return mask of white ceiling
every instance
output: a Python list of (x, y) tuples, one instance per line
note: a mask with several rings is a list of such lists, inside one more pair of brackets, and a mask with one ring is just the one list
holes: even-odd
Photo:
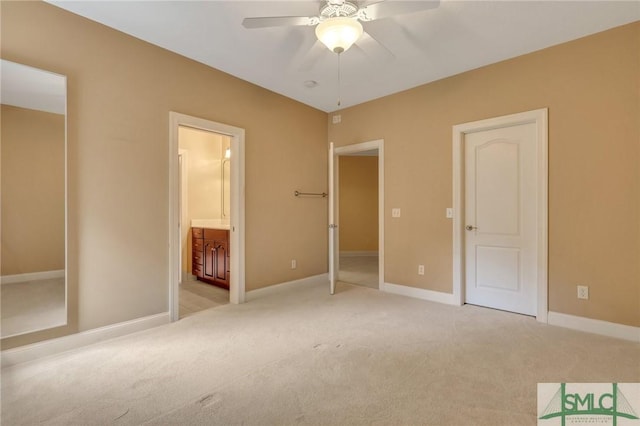
[[(638, 20), (640, 16), (640, 1), (466, 1), (442, 0), (438, 8), (416, 13), (363, 23), (365, 30), (394, 55), (388, 55), (383, 48), (372, 49), (366, 45), (357, 45), (341, 55), (341, 107), (347, 107), (486, 65)], [(241, 24), (244, 17), (275, 16), (316, 16), (321, 2), (311, 0), (283, 1), (73, 1), (48, 0), (53, 4), (309, 105), (327, 112), (338, 110), (338, 57), (316, 41), (313, 27), (286, 27), (246, 30)], [(311, 80), (318, 83), (315, 88), (306, 87), (305, 82)]]

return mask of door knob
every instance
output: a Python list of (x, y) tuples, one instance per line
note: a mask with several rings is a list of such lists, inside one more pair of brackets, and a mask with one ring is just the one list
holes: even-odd
[(477, 230), (478, 228), (471, 225), (468, 225), (464, 228), (469, 231), (473, 230)]

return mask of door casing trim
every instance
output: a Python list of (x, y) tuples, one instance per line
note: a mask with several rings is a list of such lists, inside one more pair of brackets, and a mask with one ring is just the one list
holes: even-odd
[(547, 323), (548, 319), (548, 108), (544, 108), (535, 110), (461, 124), (453, 126), (453, 249), (453, 299), (460, 305), (465, 304), (464, 269), (465, 262), (463, 237), (464, 217), (464, 143), (466, 134), (499, 128), (532, 123), (536, 124), (537, 182), (537, 234), (537, 308), (536, 319), (540, 322)]
[(236, 304), (244, 303), (245, 299), (245, 130), (237, 127), (171, 111), (169, 115), (169, 212), (169, 289), (169, 310), (172, 321), (177, 321), (179, 317), (178, 287), (180, 270), (180, 236), (178, 232), (179, 208), (180, 209), (178, 171), (178, 130), (180, 126), (184, 126), (226, 135), (231, 137), (231, 185), (230, 256), (231, 260), (230, 269), (230, 303)]

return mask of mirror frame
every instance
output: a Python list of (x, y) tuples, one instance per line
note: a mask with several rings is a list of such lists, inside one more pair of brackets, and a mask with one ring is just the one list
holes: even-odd
[[(3, 68), (8, 64), (12, 64), (55, 77), (61, 78), (64, 86), (64, 110), (63, 114), (64, 120), (63, 153), (64, 159), (63, 163), (64, 207), (64, 217), (63, 221), (64, 233), (64, 285), (65, 293), (64, 297), (65, 317), (64, 323), (55, 324), (51, 326), (44, 326), (37, 328), (21, 331), (8, 335), (0, 335), (3, 351), (5, 348), (5, 343), (27, 336), (34, 336), (52, 330), (68, 328), (70, 324), (69, 299), (69, 266), (68, 249), (69, 245), (68, 208), (69, 201), (68, 180), (68, 78), (66, 75), (42, 69), (32, 66), (0, 58), (0, 67)], [(38, 111), (45, 111), (42, 109), (36, 109), (21, 105), (6, 104), (11, 106)], [(45, 340), (50, 337), (34, 339), (37, 341)], [(4, 100), (0, 100), (0, 106), (4, 105)], [(6, 346), (15, 346), (12, 344)]]

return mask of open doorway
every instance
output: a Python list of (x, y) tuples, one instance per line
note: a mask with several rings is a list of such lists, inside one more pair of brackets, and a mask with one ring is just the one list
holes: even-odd
[(379, 285), (378, 208), (378, 150), (371, 150), (340, 156), (338, 163), (338, 204), (339, 208), (338, 217), (338, 245), (339, 262), (338, 279), (343, 282), (378, 289)]
[[(178, 130), (180, 198), (180, 252), (179, 315), (180, 319), (206, 309), (217, 307), (229, 303), (229, 274), (230, 186), (230, 152), (231, 136), (181, 125)], [(210, 235), (217, 238), (207, 239)]]
[(383, 214), (384, 198), (384, 172), (383, 140), (367, 142), (335, 148), (334, 153), (334, 176), (332, 188), (334, 196), (334, 219), (337, 224), (333, 250), (330, 258), (334, 263), (333, 270), (339, 281), (381, 290), (384, 283), (384, 218)]
[(226, 303), (243, 303), (245, 298), (244, 239), (244, 129), (172, 112), (170, 116), (170, 190), (169, 194), (170, 232), (170, 265), (169, 296), (171, 317), (174, 322), (189, 313)]

